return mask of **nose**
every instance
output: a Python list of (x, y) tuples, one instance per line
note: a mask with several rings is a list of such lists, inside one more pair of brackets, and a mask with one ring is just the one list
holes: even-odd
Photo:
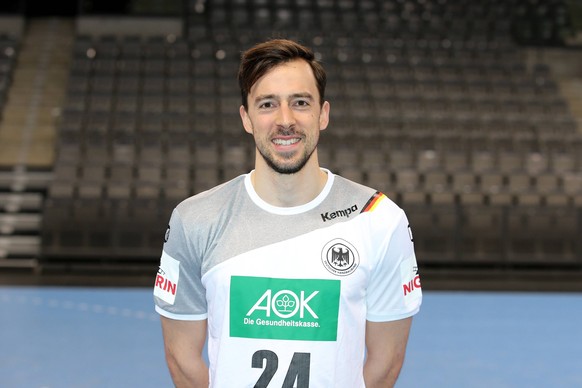
[(288, 128), (292, 127), (295, 123), (295, 120), (293, 111), (289, 105), (285, 103), (280, 105), (279, 111), (277, 116), (277, 120), (276, 124), (281, 127)]

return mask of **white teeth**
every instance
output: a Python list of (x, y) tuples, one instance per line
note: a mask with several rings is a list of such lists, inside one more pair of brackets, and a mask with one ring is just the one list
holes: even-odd
[(299, 140), (298, 138), (294, 138), (294, 139), (285, 140), (281, 139), (274, 139), (273, 142), (278, 145), (286, 146), (294, 144), (298, 142), (299, 142)]

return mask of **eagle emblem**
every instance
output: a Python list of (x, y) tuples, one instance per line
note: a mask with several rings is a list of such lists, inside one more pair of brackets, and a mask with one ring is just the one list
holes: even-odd
[(332, 248), (332, 255), (331, 260), (333, 264), (334, 265), (341, 268), (342, 267), (348, 266), (350, 263), (350, 254), (349, 250), (344, 247), (339, 246)]
[(338, 276), (346, 276), (351, 274), (359, 267), (359, 257), (358, 252), (352, 244), (345, 240), (337, 238), (327, 243), (322, 250), (322, 262), (325, 268), (331, 273)]

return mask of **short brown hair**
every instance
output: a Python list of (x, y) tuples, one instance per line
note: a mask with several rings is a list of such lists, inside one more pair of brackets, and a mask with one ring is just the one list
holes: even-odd
[(245, 109), (248, 109), (248, 95), (252, 87), (260, 78), (277, 65), (298, 59), (305, 60), (310, 66), (314, 74), (319, 95), (321, 106), (324, 101), (325, 89), (327, 77), (323, 66), (316, 60), (312, 50), (294, 41), (283, 39), (273, 39), (256, 45), (244, 52), (242, 55), (238, 73), (238, 81), (241, 93), (242, 103)]

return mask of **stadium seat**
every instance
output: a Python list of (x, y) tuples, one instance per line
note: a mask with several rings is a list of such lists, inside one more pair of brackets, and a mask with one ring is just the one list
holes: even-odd
[(456, 208), (453, 206), (442, 205), (438, 206), (431, 206), (416, 204), (409, 204), (405, 207), (413, 234), (415, 250), (420, 260), (429, 263), (435, 262), (444, 263), (456, 263), (458, 250), (457, 247), (457, 240), (458, 218)]
[(462, 208), (459, 232), (460, 246), (460, 257), (468, 262), (481, 263), (493, 262), (502, 263), (506, 260), (507, 252), (505, 245), (506, 229), (505, 231), (506, 208), (499, 206), (466, 206)]
[(580, 244), (580, 237), (579, 213), (575, 209), (564, 206), (557, 207), (549, 206), (544, 207), (536, 206), (532, 207), (526, 206), (521, 206), (512, 210), (508, 215), (508, 257), (511, 262), (522, 264), (541, 264), (550, 265), (560, 263), (574, 263)]
[[(188, 4), (183, 38), (144, 37), (133, 35), (77, 36), (73, 47), (67, 94), (59, 123), (54, 178), (48, 191), (45, 211), (55, 222), (46, 221), (46, 252), (85, 255), (87, 246), (102, 255), (110, 247), (113, 256), (127, 257), (152, 254), (155, 237), (166, 222), (159, 214), (185, 198), (249, 170), (253, 164), (252, 139), (244, 134), (238, 113), (240, 98), (235, 77), (240, 53), (252, 43), (277, 34), (293, 37), (313, 46), (317, 57), (325, 63), (329, 78), (326, 96), (332, 103), (332, 123), (322, 135), (318, 156), (323, 167), (379, 189), (405, 208), (414, 226), (419, 257), (437, 263), (504, 265), (515, 258), (518, 264), (572, 259), (581, 252), (573, 237), (581, 230), (575, 215), (582, 203), (582, 186), (578, 172), (582, 163), (582, 140), (549, 67), (526, 63), (511, 34), (525, 41), (548, 41), (553, 34), (539, 35), (535, 22), (516, 10), (540, 7), (539, 1), (514, 7), (499, 1), (494, 3), (421, 1), (281, 1), (270, 3), (262, 1), (223, 1)], [(535, 247), (522, 246), (529, 233), (541, 237)], [(0, 75), (0, 98), (10, 85), (11, 78)], [(544, 20), (543, 28), (552, 32), (558, 20)], [(0, 59), (0, 70), (13, 65), (15, 60)], [(541, 236), (543, 228), (553, 228), (547, 237)], [(561, 216), (566, 227), (555, 226)], [(539, 220), (537, 227), (526, 224)], [(534, 255), (527, 259), (530, 247)]]

